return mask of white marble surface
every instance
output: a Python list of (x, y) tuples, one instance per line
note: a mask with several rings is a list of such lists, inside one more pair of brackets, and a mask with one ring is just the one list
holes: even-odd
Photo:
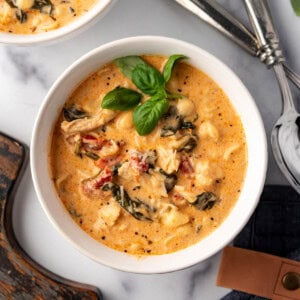
[[(191, 14), (185, 11), (172, 0), (119, 0), (108, 14), (93, 27), (72, 39), (51, 46), (22, 48), (0, 45), (0, 104), (0, 130), (24, 142), (29, 145), (34, 121), (39, 108), (48, 89), (62, 71), (84, 53), (106, 42), (129, 36), (144, 35), (160, 35), (178, 38), (195, 44), (210, 52), (222, 60), (235, 71), (253, 95), (263, 118), (268, 136), (272, 127), (281, 110), (280, 94), (273, 73), (217, 32)], [(218, 299), (228, 291), (214, 286), (220, 257), (220, 253), (207, 261), (188, 269), (168, 274), (154, 275), (146, 275), (128, 274), (102, 266), (85, 257), (72, 247), (51, 225), (41, 207), (34, 192), (29, 167), (17, 193), (14, 211), (14, 223), (18, 239), (29, 254), (48, 269), (68, 278), (98, 286), (102, 290), (105, 299), (116, 300), (122, 299), (126, 300), (151, 299), (161, 300), (169, 298), (174, 300), (189, 299)], [(300, 73), (300, 40), (300, 17), (295, 16), (288, 0), (271, 0), (270, 2), (274, 18), (280, 33), (283, 48), (290, 64)], [(267, 184), (286, 184), (286, 180), (282, 176), (269, 152), (269, 162)], [(244, 21), (247, 21), (242, 2), (237, 0), (223, 0), (222, 3), (234, 14)], [(299, 93), (294, 96), (299, 99)]]

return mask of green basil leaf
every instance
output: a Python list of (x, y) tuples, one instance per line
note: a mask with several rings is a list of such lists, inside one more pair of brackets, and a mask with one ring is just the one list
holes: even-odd
[(147, 64), (141, 57), (137, 56), (125, 56), (127, 57), (123, 57), (115, 59), (114, 62), (124, 75), (130, 79), (132, 79), (132, 72), (137, 65), (145, 65)]
[(291, 3), (295, 13), (297, 16), (300, 16), (300, 0), (291, 0)]
[(141, 101), (142, 97), (142, 95), (136, 91), (130, 89), (119, 87), (118, 87), (106, 94), (102, 101), (101, 106), (102, 108), (107, 109), (115, 110), (119, 110), (123, 111), (128, 110), (134, 107)]
[(135, 85), (144, 93), (152, 96), (163, 90), (164, 90), (164, 79), (161, 73), (150, 65), (137, 65), (134, 69), (132, 73), (132, 80)]
[(185, 55), (177, 54), (169, 57), (167, 62), (164, 68), (163, 75), (165, 82), (168, 82), (171, 76), (172, 71), (174, 66), (177, 61), (187, 58)]
[(168, 107), (168, 101), (165, 99), (159, 99), (158, 100), (156, 96), (154, 96), (147, 101), (140, 105), (135, 108), (133, 115), (133, 119), (134, 125), (139, 135), (146, 135), (150, 133), (156, 126), (158, 122)]

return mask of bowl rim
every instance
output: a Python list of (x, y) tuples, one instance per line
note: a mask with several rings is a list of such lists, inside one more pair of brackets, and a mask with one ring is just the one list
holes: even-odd
[(102, 17), (117, 0), (96, 0), (91, 10), (90, 8), (87, 12), (81, 15), (73, 21), (63, 26), (53, 30), (46, 32), (39, 33), (33, 34), (17, 34), (4, 32), (0, 31), (0, 43), (13, 45), (20, 46), (32, 46), (37, 45), (44, 44), (48, 45), (56, 42), (64, 38), (70, 37), (76, 33), (79, 33), (84, 30), (98, 20), (98, 18)]
[[(146, 274), (163, 273), (175, 271), (189, 267), (197, 263), (201, 262), (214, 255), (231, 242), (234, 237), (239, 233), (246, 224), (257, 206), (265, 181), (267, 166), (267, 146), (266, 135), (262, 119), (254, 100), (249, 92), (242, 82), (230, 68), (213, 55), (193, 44), (177, 39), (161, 36), (136, 36), (121, 39), (107, 43), (87, 53), (78, 59), (63, 72), (51, 87), (42, 104), (35, 122), (32, 135), (31, 146), (31, 170), (34, 187), (40, 202), (47, 216), (56, 229), (78, 250), (86, 256), (97, 262), (115, 269), (128, 272)], [(78, 238), (70, 236), (65, 229), (60, 226), (58, 220), (49, 209), (46, 198), (48, 197), (41, 188), (41, 178), (39, 178), (38, 166), (40, 158), (38, 154), (39, 144), (38, 136), (45, 114), (51, 105), (51, 99), (54, 95), (57, 88), (64, 83), (64, 82), (72, 72), (88, 61), (100, 55), (104, 51), (108, 51), (128, 44), (132, 46), (143, 43), (161, 43), (179, 45), (184, 48), (191, 49), (206, 58), (219, 65), (231, 78), (234, 82), (239, 84), (248, 102), (249, 109), (255, 114), (250, 117), (254, 120), (258, 130), (255, 135), (259, 142), (259, 165), (255, 167), (259, 171), (255, 179), (257, 181), (253, 189), (253, 195), (251, 205), (248, 202), (247, 210), (243, 212), (243, 216), (236, 227), (231, 230), (227, 235), (223, 236), (209, 253), (208, 252), (199, 257), (193, 258), (189, 257), (188, 262), (182, 263), (175, 262), (173, 258), (191, 255), (194, 245), (179, 251), (168, 254), (164, 254), (150, 257), (159, 257), (163, 259), (167, 256), (173, 262), (166, 266), (148, 264), (146, 268), (142, 268), (128, 264), (121, 264), (117, 261), (108, 261), (96, 255), (89, 250), (84, 246), (78, 244)], [(229, 217), (236, 208), (237, 204), (242, 196), (241, 195), (232, 210), (222, 223), (213, 232), (196, 244), (201, 244), (222, 227), (224, 223), (228, 223)], [(115, 251), (124, 258), (124, 253), (109, 248), (109, 251)], [(142, 262), (150, 258), (148, 257), (138, 261)], [(85, 79), (88, 76), (81, 76), (81, 81)], [(73, 220), (72, 222), (82, 231), (83, 231)], [(215, 81), (211, 74), (207, 74)], [(102, 67), (99, 64), (95, 69)], [(249, 167), (249, 154), (248, 156), (248, 169)], [(63, 105), (66, 99), (60, 103)], [(188, 253), (182, 255), (182, 251)], [(55, 119), (50, 121), (54, 123)], [(242, 119), (243, 127), (245, 125)], [(219, 86), (223, 89), (225, 87)], [(84, 234), (93, 239), (85, 233)], [(230, 96), (227, 97), (231, 100)]]

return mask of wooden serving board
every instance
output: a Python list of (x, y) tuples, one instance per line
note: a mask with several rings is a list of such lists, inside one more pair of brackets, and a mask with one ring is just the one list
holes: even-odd
[(74, 282), (61, 277), (47, 270), (32, 259), (22, 248), (16, 239), (12, 224), (12, 213), (14, 196), (14, 192), (26, 164), (28, 155), (28, 148), (15, 140), (0, 132), (0, 299), (85, 299), (103, 299), (100, 291), (98, 288), (88, 285)]

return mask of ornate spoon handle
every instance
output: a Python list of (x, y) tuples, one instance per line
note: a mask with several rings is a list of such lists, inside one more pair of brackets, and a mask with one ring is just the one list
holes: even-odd
[(17, 241), (13, 230), (12, 221), (13, 196), (16, 185), (26, 164), (27, 156), (27, 148), (18, 142), (0, 132), (0, 262), (0, 299), (98, 299), (102, 299), (100, 291), (95, 287), (74, 282), (63, 278), (47, 270), (33, 260), (26, 254)]
[(207, 23), (218, 30), (223, 34), (228, 37), (240, 46), (250, 54), (256, 57), (257, 53), (257, 42), (255, 36), (240, 22), (235, 18), (227, 11), (220, 4), (213, 0), (175, 0), (175, 1)]
[[(238, 20), (227, 11), (224, 8), (224, 7), (214, 0), (174, 0), (179, 4), (219, 31), (226, 36), (236, 43), (242, 48), (247, 51), (251, 55), (260, 57), (263, 63), (266, 63), (264, 54), (259, 51), (258, 46), (258, 42), (254, 34), (245, 26)], [(284, 69), (289, 79), (300, 89), (300, 76), (284, 63), (283, 64)]]
[(260, 54), (261, 60), (265, 62), (268, 67), (273, 67), (278, 81), (282, 96), (283, 104), (283, 112), (287, 112), (289, 110), (295, 110), (295, 109), (290, 89), (282, 64), (285, 61), (279, 46), (279, 39), (273, 24), (267, 0), (244, 0), (245, 5), (253, 28), (255, 32), (258, 43)]

